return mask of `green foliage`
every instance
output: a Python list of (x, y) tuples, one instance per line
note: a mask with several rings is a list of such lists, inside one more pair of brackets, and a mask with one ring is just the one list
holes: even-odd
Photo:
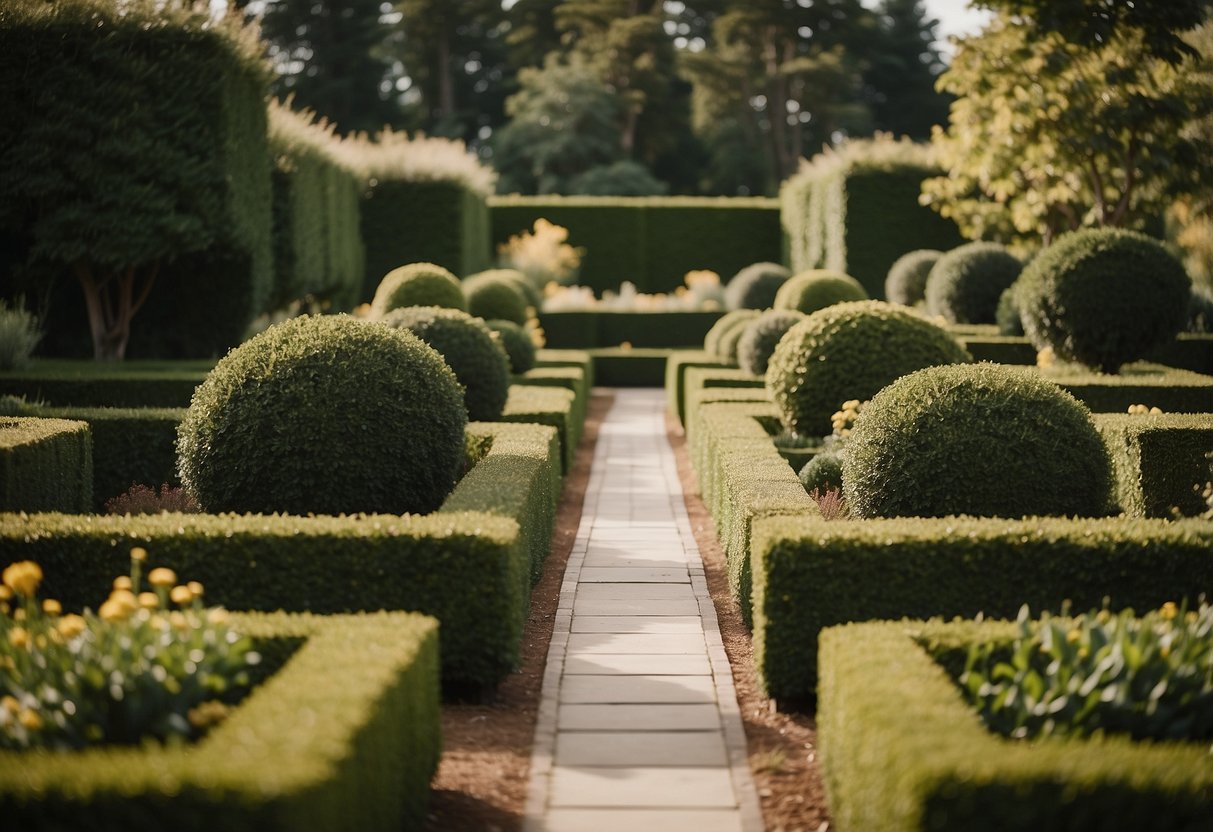
[(578, 407), (575, 393), (570, 390), (547, 386), (532, 386), (521, 384), (512, 384), (509, 389), (509, 395), (500, 418), (501, 422), (515, 422), (532, 423), (551, 426), (557, 429), (561, 448), (562, 470), (565, 474), (572, 468), (583, 425), (584, 409)]
[(499, 277), (493, 276), (494, 272), (490, 271), (474, 278), (465, 280), (463, 284), (463, 291), (468, 300), (468, 309), (471, 314), (485, 320), (495, 319), (506, 320), (521, 326), (526, 323), (528, 316), (527, 312), (528, 304), (526, 296), (519, 286), (513, 281)]
[(0, 422), (0, 511), (43, 511), (86, 512), (90, 510), (93, 497), (92, 442), (88, 425), (81, 421), (20, 417), (1, 417)]
[[(241, 613), (232, 615), (232, 626), (251, 637), (263, 656), (282, 655), (280, 667), (254, 690), (204, 742), (161, 748), (88, 749), (68, 754), (0, 753), (0, 808), (8, 821), (33, 829), (63, 824), (79, 828), (119, 830), (171, 815), (181, 829), (207, 829), (336, 832), (351, 825), (380, 832), (423, 827), (429, 788), (441, 752), (438, 671), (438, 625), (432, 618), (410, 613), (378, 613), (371, 615), (298, 615)], [(307, 730), (300, 730), (300, 714), (311, 715)], [(175, 787), (171, 797), (164, 792), (166, 781)]]
[(104, 508), (106, 514), (126, 515), (171, 513), (200, 513), (197, 501), (180, 487), (174, 487), (162, 482), (158, 492), (155, 488), (140, 484), (136, 484), (124, 492), (106, 501)]
[(600, 165), (589, 169), (573, 177), (568, 183), (567, 193), (590, 196), (654, 196), (667, 194), (669, 185), (655, 177), (646, 166), (631, 160), (621, 160), (608, 165)]
[(970, 361), (971, 357), (946, 331), (902, 309), (878, 300), (838, 304), (816, 312), (790, 329), (776, 347), (766, 373), (766, 387), (787, 430), (805, 436), (821, 436), (829, 432), (832, 414), (848, 399), (864, 401), (901, 376), (924, 367)]
[(817, 454), (802, 467), (798, 476), (807, 493), (817, 491), (820, 495), (830, 491), (841, 491), (843, 486), (841, 457), (838, 452), (823, 452)]
[(723, 369), (723, 364), (705, 350), (676, 350), (671, 352), (667, 358), (664, 385), (667, 401), (667, 412), (676, 416), (679, 424), (685, 426), (685, 386), (688, 369), (701, 367)]
[(1059, 611), (1067, 600), (1081, 608), (1099, 607), (1106, 595), (1114, 609), (1158, 607), (1168, 600), (1194, 599), (1213, 590), (1213, 529), (1205, 520), (1168, 521), (1115, 518), (1088, 519), (1038, 518), (1025, 519), (923, 518), (875, 519), (843, 523), (788, 516), (755, 521), (752, 536), (755, 662), (768, 694), (779, 700), (812, 697), (817, 683), (818, 637), (824, 628), (851, 621), (963, 616), (1013, 617), (1024, 603), (1038, 610)]
[(1208, 479), (1208, 467), (1204, 460), (1205, 455), (1213, 450), (1213, 418), (1206, 414), (1096, 414), (1092, 419), (1109, 450), (1115, 475), (1115, 497), (1120, 509), (1130, 516), (1169, 517), (1176, 513), (1187, 516), (1199, 515), (1207, 508), (1199, 492)]
[(791, 271), (781, 264), (768, 262), (758, 262), (745, 267), (730, 279), (726, 287), (725, 302), (726, 308), (730, 310), (745, 309), (755, 309), (762, 310), (771, 308), (774, 304), (777, 291), (791, 275)]
[(534, 367), (536, 358), (536, 347), (527, 331), (512, 321), (500, 320), (488, 320), (485, 325), (495, 334), (508, 357), (510, 372), (515, 375), (526, 373)]
[(1130, 405), (1147, 402), (1169, 413), (1213, 413), (1213, 380), (1204, 375), (1154, 364), (1141, 362), (1124, 366), (1117, 375), (1106, 375), (1070, 365), (1059, 365), (1042, 371), (1043, 375), (1081, 401), (1094, 413), (1125, 413)]
[(1014, 284), (1001, 292), (995, 312), (995, 321), (998, 327), (999, 336), (1021, 337), (1025, 335), (1015, 287)]
[(1024, 265), (1002, 246), (995, 243), (973, 242), (956, 248), (942, 255), (930, 270), (925, 289), (925, 297), (928, 314), (942, 316), (949, 324), (987, 324), (996, 322), (996, 313), (1001, 295), (1014, 284)]
[(130, 360), (117, 365), (86, 360), (38, 360), (26, 371), (0, 372), (0, 391), (10, 395), (23, 396), (31, 401), (45, 401), (57, 406), (105, 407), (187, 407), (196, 386), (202, 382), (214, 362), (210, 360), (195, 362), (149, 362)]
[(838, 303), (867, 300), (869, 296), (864, 288), (858, 281), (846, 274), (822, 269), (814, 269), (791, 276), (777, 291), (773, 305), (776, 309), (798, 311), (806, 315)]
[(1184, 331), (1192, 333), (1213, 333), (1213, 291), (1193, 286), (1188, 309), (1188, 320)]
[(11, 307), (4, 301), (0, 299), (0, 370), (24, 369), (29, 363), (30, 357), (41, 336), (36, 317), (24, 309), (19, 301)]
[(372, 315), (381, 318), (393, 310), (405, 307), (441, 307), (466, 311), (467, 302), (458, 279), (446, 269), (431, 263), (412, 263), (392, 270), (383, 279), (376, 290), (371, 305)]
[(932, 268), (943, 252), (931, 249), (918, 249), (900, 256), (890, 268), (884, 284), (885, 297), (888, 301), (912, 307), (926, 299), (926, 290), (927, 280)]
[[(428, 306), (411, 306), (397, 309), (381, 319), (382, 323), (393, 328), (410, 332), (435, 349), (453, 371), (458, 382), (463, 388), (463, 398), (468, 418), (480, 421), (494, 421), (500, 416), (506, 402), (510, 380), (509, 359), (504, 348), (483, 321), (459, 310)], [(425, 441), (422, 434), (413, 437), (413, 441)]]
[(1209, 798), (1212, 781), (1206, 748), (1199, 744), (1136, 742), (1120, 737), (1013, 743), (986, 731), (935, 656), (958, 654), (962, 664), (967, 641), (1010, 638), (1013, 629), (1006, 623), (891, 621), (829, 628), (821, 637), (821, 687), (817, 710), (818, 744), (833, 825), (844, 832), (873, 829), (895, 832), (954, 832), (986, 828), (1046, 832), (1106, 829), (1200, 830), (1213, 808)]
[(735, 329), (739, 329), (738, 338), (742, 329), (751, 322), (759, 319), (760, 311), (751, 309), (738, 309), (727, 313), (723, 316), (709, 329), (704, 339), (704, 350), (725, 364), (731, 363), (731, 359), (727, 355), (724, 343), (730, 332)]
[(182, 483), (208, 512), (367, 513), (428, 512), (438, 507), (453, 485), (462, 456), (466, 416), (460, 384), (436, 352), (412, 335), (343, 316), (302, 317), (275, 326), (229, 353), (200, 385), (178, 433), (178, 468)]
[(939, 516), (960, 515), (1004, 517), (1047, 516), (1096, 516), (1104, 514), (1111, 504), (1111, 461), (1086, 408), (1055, 385), (1026, 370), (989, 364), (930, 367), (900, 378), (875, 395), (857, 419), (848, 443), (843, 465), (844, 499), (858, 517)]
[(1064, 236), (1036, 257), (1025, 270), (1016, 290), (1025, 332), (1037, 348), (1051, 347), (1058, 357), (1114, 374), (1124, 364), (1142, 358), (1151, 350), (1164, 345), (1183, 329), (1190, 295), (1190, 282), (1181, 264), (1159, 243), (1139, 233), (1112, 229), (1091, 229)]
[(765, 374), (770, 358), (783, 335), (805, 317), (803, 313), (793, 310), (768, 309), (757, 318), (746, 323), (737, 345), (737, 362), (741, 369), (752, 375), (761, 375)]
[(1105, 609), (1064, 620), (1045, 615), (1032, 621), (1026, 604), (1019, 612), (1016, 635), (1012, 643), (991, 640), (972, 643), (959, 683), (966, 696), (992, 731), (1015, 738), (1057, 735), (1127, 734), (1137, 740), (1203, 741), (1213, 737), (1213, 711), (1207, 705), (1213, 698), (1213, 607), (1203, 603), (1192, 611), (1169, 602), (1160, 609), (1138, 616), (1130, 609), (1113, 615)]
[(502, 268), (481, 271), (468, 276), (464, 279), (473, 283), (493, 281), (501, 281), (506, 282), (518, 289), (522, 294), (528, 306), (533, 308), (537, 311), (542, 307), (543, 297), (538, 281), (534, 282), (520, 269), (512, 268)]

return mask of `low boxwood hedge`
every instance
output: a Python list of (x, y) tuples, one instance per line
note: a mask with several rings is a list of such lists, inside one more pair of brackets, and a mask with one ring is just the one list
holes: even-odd
[(1132, 517), (1171, 517), (1175, 510), (1186, 516), (1198, 515), (1207, 508), (1200, 492), (1211, 476), (1206, 455), (1213, 452), (1213, 414), (1169, 414), (1153, 415), (1095, 414), (1093, 420), (1110, 452), (1115, 476), (1115, 493), (1120, 509)]
[(1185, 413), (1213, 413), (1213, 377), (1145, 362), (1124, 365), (1117, 375), (1102, 374), (1069, 367), (1051, 368), (1044, 373), (1045, 377), (1057, 383), (1089, 407), (1093, 412), (1124, 413), (1131, 404), (1145, 404), (1168, 412)]
[(684, 372), (684, 379), (680, 404), (683, 424), (689, 432), (694, 416), (692, 412), (693, 404), (704, 390), (715, 388), (728, 388), (749, 390), (752, 399), (765, 401), (769, 399), (762, 376), (755, 376), (737, 368), (721, 366), (706, 366), (704, 367), (688, 367)]
[(686, 372), (690, 367), (724, 368), (723, 362), (701, 349), (694, 350), (679, 350), (670, 352), (666, 361), (664, 386), (666, 394), (668, 412), (676, 416), (680, 425), (685, 424), (684, 399)]
[(584, 371), (576, 366), (544, 366), (533, 368), (524, 373), (512, 376), (512, 384), (527, 386), (560, 388), (572, 391), (574, 395), (573, 417), (576, 423), (583, 425), (586, 417), (591, 390), (587, 384)]
[(504, 411), (499, 420), (503, 422), (518, 422), (548, 425), (556, 428), (559, 435), (563, 473), (567, 473), (572, 467), (583, 424), (576, 417), (575, 395), (572, 391), (558, 387), (511, 384)]
[(546, 349), (537, 350), (536, 368), (549, 367), (574, 366), (582, 369), (587, 389), (592, 389), (595, 382), (593, 372), (593, 360), (590, 354), (584, 350)]
[(666, 348), (601, 347), (590, 350), (595, 366), (595, 376), (600, 385), (613, 387), (659, 387), (663, 384), (666, 358), (671, 350)]
[(275, 642), (300, 643), (286, 663), (254, 689), (226, 720), (193, 745), (99, 748), (55, 754), (0, 752), (0, 813), (13, 828), (124, 830), (167, 824), (178, 830), (282, 830), (315, 832), (353, 828), (386, 832), (424, 828), (430, 780), (436, 770), (441, 749), (438, 672), (438, 623), (427, 616), (399, 612), (351, 616), (234, 614), (231, 621), (267, 652), (281, 652)]
[(32, 403), (43, 403), (56, 406), (137, 408), (142, 407), (160, 407), (165, 408), (188, 407), (195, 388), (202, 382), (215, 362), (210, 360), (192, 361), (127, 361), (117, 364), (67, 360), (37, 360), (26, 369), (0, 372), (0, 395), (22, 396)]
[(818, 518), (784, 516), (754, 521), (751, 544), (755, 663), (765, 690), (776, 700), (808, 700), (817, 692), (817, 635), (825, 628), (850, 621), (961, 616), (1013, 617), (1025, 602), (1034, 612), (1060, 610), (1067, 600), (1079, 609), (1099, 608), (1106, 596), (1112, 609), (1149, 607), (1213, 592), (1213, 525), (1204, 520), (1084, 519), (1033, 518), (1022, 520), (956, 518), (825, 521)]
[(927, 651), (963, 651), (974, 638), (1011, 638), (1011, 628), (1005, 623), (895, 621), (831, 627), (820, 633), (819, 747), (832, 822), (843, 832), (915, 832), (983, 829), (1023, 832), (1071, 832), (1119, 829), (1171, 831), (1208, 829), (1213, 812), (1213, 773), (1206, 744), (1134, 742), (1123, 737), (1082, 740), (1051, 739), (1034, 742), (1007, 740), (985, 729), (946, 670)]
[(92, 442), (88, 425), (81, 421), (25, 417), (0, 417), (0, 511), (44, 511), (83, 512), (91, 508), (93, 493), (93, 477)]

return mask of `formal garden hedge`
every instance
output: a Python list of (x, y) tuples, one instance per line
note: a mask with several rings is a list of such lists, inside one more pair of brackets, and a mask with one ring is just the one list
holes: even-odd
[(562, 469), (565, 473), (571, 469), (583, 426), (577, 415), (586, 409), (577, 403), (577, 395), (571, 390), (552, 386), (511, 384), (505, 408), (499, 420), (503, 422), (524, 422), (551, 426), (557, 429), (561, 451)]
[(676, 417), (680, 425), (685, 425), (685, 387), (687, 371), (692, 368), (725, 369), (725, 364), (704, 349), (671, 351), (667, 357), (664, 382), (668, 412)]
[(1209, 479), (1209, 467), (1205, 456), (1213, 452), (1213, 413), (1143, 415), (1131, 414), (1095, 414), (1093, 421), (1110, 451), (1115, 475), (1116, 498), (1121, 510), (1131, 517), (1170, 517), (1176, 514), (1194, 516), (1208, 509), (1200, 492)]
[(581, 349), (617, 347), (625, 343), (635, 348), (683, 348), (702, 344), (705, 336), (714, 323), (722, 316), (723, 311), (634, 312), (606, 310), (587, 310), (563, 312), (545, 312), (540, 315), (547, 343), (552, 347)]
[[(628, 197), (538, 197), (500, 196), (489, 199), (493, 246), (499, 246), (514, 235), (531, 229), (536, 219), (543, 218), (569, 229), (569, 244), (585, 249), (576, 282), (598, 291), (617, 290), (622, 281), (631, 281), (641, 292), (669, 292), (682, 284), (684, 275), (691, 270), (714, 270), (724, 279), (757, 260), (781, 260), (778, 202), (761, 198)], [(614, 346), (607, 342), (591, 346)], [(673, 345), (687, 346), (694, 341)]]
[(954, 679), (935, 656), (965, 652), (974, 640), (1011, 639), (1014, 629), (1006, 623), (893, 621), (829, 627), (820, 634), (819, 748), (832, 823), (844, 832), (878, 829), (900, 832), (986, 829), (1047, 831), (1113, 829), (1196, 830), (1205, 828), (1213, 812), (1213, 767), (1209, 767), (1207, 743), (1138, 743), (1128, 738), (1009, 740), (988, 732), (962, 697)]
[(167, 408), (188, 408), (194, 391), (214, 365), (212, 360), (188, 361), (152, 361), (130, 360), (115, 364), (82, 360), (38, 359), (22, 370), (0, 371), (0, 394), (22, 397), (31, 404), (38, 403), (64, 407)]
[(93, 496), (93, 458), (89, 427), (85, 422), (62, 419), (42, 419), (23, 417), (0, 417), (0, 511), (20, 511), (29, 512), (48, 511), (81, 512), (91, 508)]
[(263, 655), (286, 658), (217, 726), (194, 745), (103, 747), (62, 754), (0, 753), (0, 813), (13, 827), (123, 830), (146, 827), (152, 818), (167, 819), (179, 830), (267, 830), (329, 832), (353, 828), (391, 832), (424, 828), (430, 783), (441, 752), (439, 700), (439, 625), (433, 618), (411, 613), (384, 613), (336, 616), (241, 613), (230, 616), (232, 625), (251, 637)]

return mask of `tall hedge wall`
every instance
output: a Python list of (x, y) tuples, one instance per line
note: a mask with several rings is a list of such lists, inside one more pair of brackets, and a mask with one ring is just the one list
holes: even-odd
[(600, 291), (617, 289), (623, 281), (631, 281), (642, 292), (669, 292), (681, 284), (687, 271), (703, 269), (717, 271), (725, 281), (743, 267), (757, 261), (780, 261), (781, 249), (777, 201), (761, 198), (618, 197), (503, 196), (489, 199), (493, 248), (515, 235), (531, 229), (536, 219), (543, 218), (569, 229), (569, 244), (585, 249), (577, 282)]
[(255, 44), (226, 25), (207, 25), (203, 16), (180, 12), (150, 15), (140, 7), (85, 0), (46, 3), (33, 0), (6, 0), (0, 8), (0, 236), (6, 249), (0, 261), (15, 265), (15, 279), (0, 291), (50, 299), (49, 329), (43, 349), (64, 354), (92, 353), (82, 294), (71, 264), (85, 264), (99, 277), (134, 267), (147, 274), (159, 262), (159, 271), (145, 306), (134, 317), (127, 355), (202, 356), (220, 353), (238, 341), (269, 295), (272, 279), (270, 163), (264, 101), (267, 79)]

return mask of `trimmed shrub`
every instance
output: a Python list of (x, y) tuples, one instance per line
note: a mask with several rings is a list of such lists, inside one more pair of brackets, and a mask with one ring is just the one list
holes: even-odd
[(578, 417), (579, 410), (575, 391), (551, 386), (533, 386), (522, 384), (511, 384), (509, 390), (509, 396), (499, 421), (530, 423), (552, 426), (557, 429), (561, 447), (562, 463), (562, 473), (568, 473), (574, 462), (577, 445), (580, 440), (583, 423)]
[(987, 364), (930, 367), (900, 378), (876, 394), (857, 418), (843, 458), (844, 497), (854, 515), (865, 517), (972, 515), (981, 517), (1092, 516), (1106, 514), (1111, 502), (1112, 473), (1110, 459), (1087, 409), (1066, 392), (1028, 370)]
[(736, 327), (743, 327), (750, 322), (757, 319), (760, 313), (756, 310), (746, 309), (739, 309), (727, 313), (718, 319), (710, 328), (704, 338), (704, 350), (710, 355), (722, 361), (726, 360), (721, 356), (720, 347), (723, 337), (732, 329)]
[(92, 443), (88, 424), (80, 421), (22, 417), (0, 417), (0, 511), (37, 511), (86, 512), (93, 506)]
[(749, 265), (738, 272), (728, 283), (725, 290), (725, 305), (728, 310), (747, 309), (763, 310), (773, 307), (777, 291), (791, 275), (791, 271), (781, 264), (770, 262), (760, 262)]
[(999, 334), (1003, 336), (1020, 337), (1024, 335), (1024, 330), (1016, 294), (1016, 287), (1012, 285), (1003, 291), (999, 298), (995, 316)]
[(737, 362), (741, 369), (752, 375), (763, 375), (766, 371), (769, 360), (777, 345), (787, 331), (805, 318), (804, 314), (794, 310), (783, 310), (771, 309), (764, 312), (756, 319), (750, 321), (745, 325), (737, 345)]
[(462, 288), (467, 299), (468, 311), (471, 315), (487, 320), (506, 320), (522, 326), (526, 324), (528, 317), (528, 301), (522, 289), (512, 280), (500, 277), (494, 270), (463, 281)]
[(226, 355), (198, 388), (179, 431), (178, 456), (181, 483), (196, 496), (204, 511), (308, 514), (427, 512), (436, 509), (453, 486), (463, 457), (466, 416), (460, 384), (437, 352), (411, 334), (341, 316), (301, 317), (271, 328)]
[(718, 357), (729, 366), (738, 366), (738, 346), (742, 336), (753, 319), (740, 323), (730, 328), (722, 334), (718, 343)]
[(376, 289), (371, 305), (372, 316), (381, 318), (395, 309), (406, 307), (440, 307), (466, 311), (467, 302), (459, 281), (449, 270), (432, 263), (413, 263), (394, 269), (385, 276)]
[(1096, 413), (1125, 413), (1130, 405), (1142, 403), (1158, 407), (1166, 413), (1213, 413), (1213, 378), (1206, 375), (1143, 362), (1123, 366), (1117, 375), (1108, 375), (1073, 365), (1055, 366), (1042, 371), (1044, 377), (1060, 386)]
[(480, 421), (493, 421), (499, 418), (506, 402), (510, 380), (509, 360), (504, 348), (483, 321), (459, 310), (420, 306), (396, 309), (380, 320), (385, 325), (410, 332), (435, 349), (443, 358), (464, 390), (464, 401), (469, 419)]
[(541, 289), (521, 270), (512, 268), (502, 268), (482, 271), (466, 277), (465, 280), (475, 283), (481, 280), (498, 279), (509, 283), (519, 290), (523, 295), (528, 305), (538, 312), (542, 308), (543, 298)]
[(906, 253), (898, 258), (890, 268), (885, 281), (885, 296), (889, 302), (910, 306), (914, 306), (925, 299), (927, 279), (934, 264), (943, 256), (943, 252), (932, 249), (920, 249)]
[(1000, 297), (1017, 279), (1024, 265), (999, 244), (987, 242), (973, 242), (955, 248), (941, 256), (930, 270), (925, 289), (928, 314), (941, 316), (950, 324), (984, 324), (995, 323)]
[(899, 307), (875, 300), (840, 304), (816, 312), (790, 329), (777, 345), (769, 363), (765, 379), (768, 392), (779, 409), (785, 429), (805, 437), (823, 436), (831, 432), (832, 416), (846, 400), (867, 401), (882, 388), (903, 375), (930, 366), (971, 361), (969, 354), (946, 331)]
[(1064, 235), (1037, 256), (1025, 270), (1016, 290), (1026, 334), (1037, 348), (1051, 347), (1058, 357), (1110, 373), (1171, 341), (1184, 328), (1192, 286), (1181, 263), (1158, 242), (1140, 233), (1118, 229), (1089, 229)]
[(842, 462), (841, 455), (836, 452), (823, 452), (817, 454), (802, 467), (798, 476), (807, 493), (811, 493), (816, 490), (820, 494), (833, 490), (841, 492), (843, 485)]
[(1207, 507), (1199, 491), (1210, 477), (1205, 455), (1213, 451), (1213, 414), (1165, 414), (1152, 415), (1094, 414), (1093, 420), (1110, 452), (1116, 481), (1116, 498), (1120, 509), (1130, 516), (1169, 517), (1176, 513), (1188, 516), (1200, 515)]
[(822, 269), (816, 269), (796, 274), (788, 279), (778, 290), (773, 305), (776, 309), (797, 311), (808, 314), (835, 304), (869, 299), (868, 293), (858, 281), (846, 274)]
[(685, 386), (687, 371), (691, 368), (704, 367), (723, 368), (723, 364), (703, 350), (675, 350), (668, 355), (665, 369), (664, 388), (666, 393), (667, 411), (676, 416), (679, 424), (684, 426)]
[(500, 320), (488, 320), (485, 325), (496, 334), (509, 359), (510, 372), (516, 376), (530, 371), (535, 365), (537, 349), (528, 332), (522, 327), (510, 321)]
[(0, 372), (0, 393), (23, 397), (32, 402), (44, 402), (59, 406), (139, 408), (187, 407), (197, 385), (203, 381), (215, 362), (210, 360), (193, 362), (152, 362), (133, 360), (117, 363), (88, 360), (44, 360), (37, 361), (26, 371)]

